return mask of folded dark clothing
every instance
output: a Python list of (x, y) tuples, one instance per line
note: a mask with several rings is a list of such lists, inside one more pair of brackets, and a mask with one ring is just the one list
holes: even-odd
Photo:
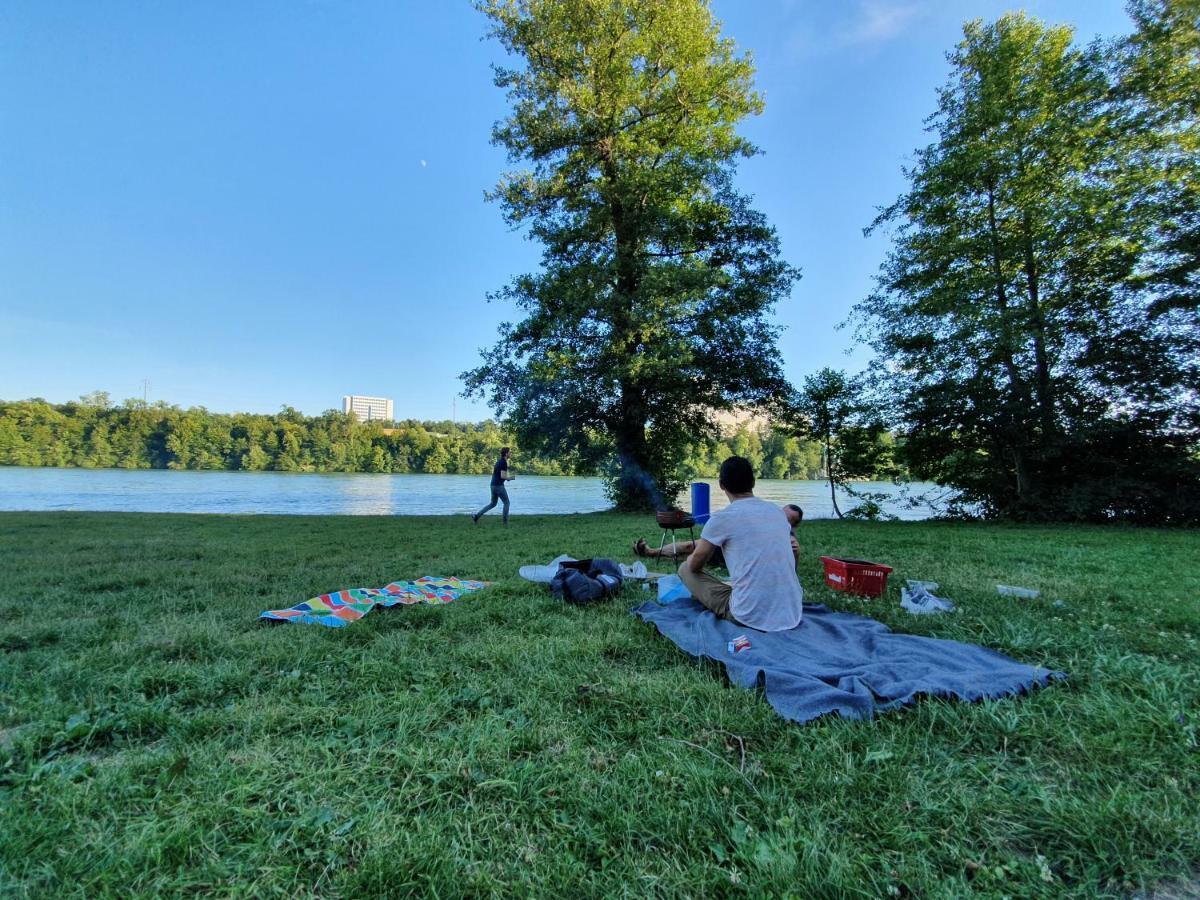
[(578, 604), (592, 603), (610, 597), (623, 587), (623, 576), (618, 563), (606, 558), (563, 561), (550, 581), (550, 589), (557, 596), (567, 602)]
[[(723, 663), (731, 682), (747, 689), (762, 685), (767, 701), (782, 717), (802, 723), (832, 712), (847, 718), (869, 718), (876, 712), (909, 704), (922, 694), (971, 701), (1027, 693), (1033, 686), (1067, 678), (1064, 673), (1028, 666), (987, 648), (955, 641), (892, 633), (885, 625), (867, 617), (832, 611), (823, 605), (804, 604), (802, 624), (788, 631), (765, 633), (718, 618), (691, 598), (664, 606), (651, 601), (631, 610), (692, 656), (707, 657)], [(727, 649), (735, 637), (745, 634), (751, 647), (735, 653)]]

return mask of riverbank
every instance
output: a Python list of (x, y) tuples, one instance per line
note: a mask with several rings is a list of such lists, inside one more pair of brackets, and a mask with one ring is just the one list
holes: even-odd
[[(693, 661), (627, 612), (644, 594), (633, 590), (602, 608), (565, 608), (516, 576), (516, 566), (566, 553), (628, 558), (631, 539), (656, 534), (645, 518), (607, 514), (486, 520), (478, 527), (450, 518), (0, 513), (0, 684), (0, 889), (11, 894), (126, 896), (197, 892), (343, 896), (379, 894), (651, 894), (1078, 895), (1139, 890), (1186, 872), (1200, 857), (1200, 661), (1200, 542), (1184, 531), (914, 523), (807, 522), (800, 528), (807, 599), (872, 615), (898, 630), (980, 643), (1030, 663), (1067, 671), (1071, 679), (1022, 698), (978, 704), (925, 701), (866, 723), (827, 719), (802, 727), (785, 723), (751, 693), (729, 687), (717, 665)], [(451, 605), (381, 610), (346, 629), (261, 625), (256, 615), (338, 587), (371, 586), (428, 573), (495, 580), (487, 592)], [(897, 568), (885, 600), (860, 603), (824, 589), (817, 558), (821, 553), (873, 557)], [(902, 577), (936, 579), (962, 611), (935, 619), (910, 617), (895, 602)], [(998, 597), (996, 582), (1041, 588), (1037, 601)]]

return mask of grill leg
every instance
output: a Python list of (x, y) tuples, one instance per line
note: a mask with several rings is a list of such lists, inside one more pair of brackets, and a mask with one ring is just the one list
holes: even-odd
[[(678, 540), (676, 530), (671, 528), (664, 527), (662, 531), (662, 537), (660, 541), (659, 552), (661, 558), (668, 534), (670, 534), (672, 545), (672, 557), (673, 561), (678, 562)], [(694, 527), (689, 527), (689, 534), (694, 546), (695, 540)]]

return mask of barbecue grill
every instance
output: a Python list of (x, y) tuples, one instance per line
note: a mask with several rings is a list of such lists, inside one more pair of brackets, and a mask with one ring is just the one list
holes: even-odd
[(656, 522), (662, 529), (662, 537), (660, 541), (659, 554), (660, 559), (669, 533), (672, 541), (672, 559), (678, 561), (677, 544), (677, 531), (688, 529), (691, 540), (695, 540), (694, 532), (695, 520), (691, 514), (679, 509), (667, 509), (656, 512)]

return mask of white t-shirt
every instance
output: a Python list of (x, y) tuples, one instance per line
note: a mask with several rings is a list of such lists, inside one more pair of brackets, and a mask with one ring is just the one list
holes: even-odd
[(798, 626), (802, 614), (803, 592), (796, 573), (795, 559), (791, 547), (791, 531), (786, 515), (779, 506), (756, 497), (747, 497), (735, 501), (712, 516), (702, 531), (702, 538), (721, 548), (731, 577), (732, 589), (730, 612), (739, 622), (762, 631), (782, 631)]

